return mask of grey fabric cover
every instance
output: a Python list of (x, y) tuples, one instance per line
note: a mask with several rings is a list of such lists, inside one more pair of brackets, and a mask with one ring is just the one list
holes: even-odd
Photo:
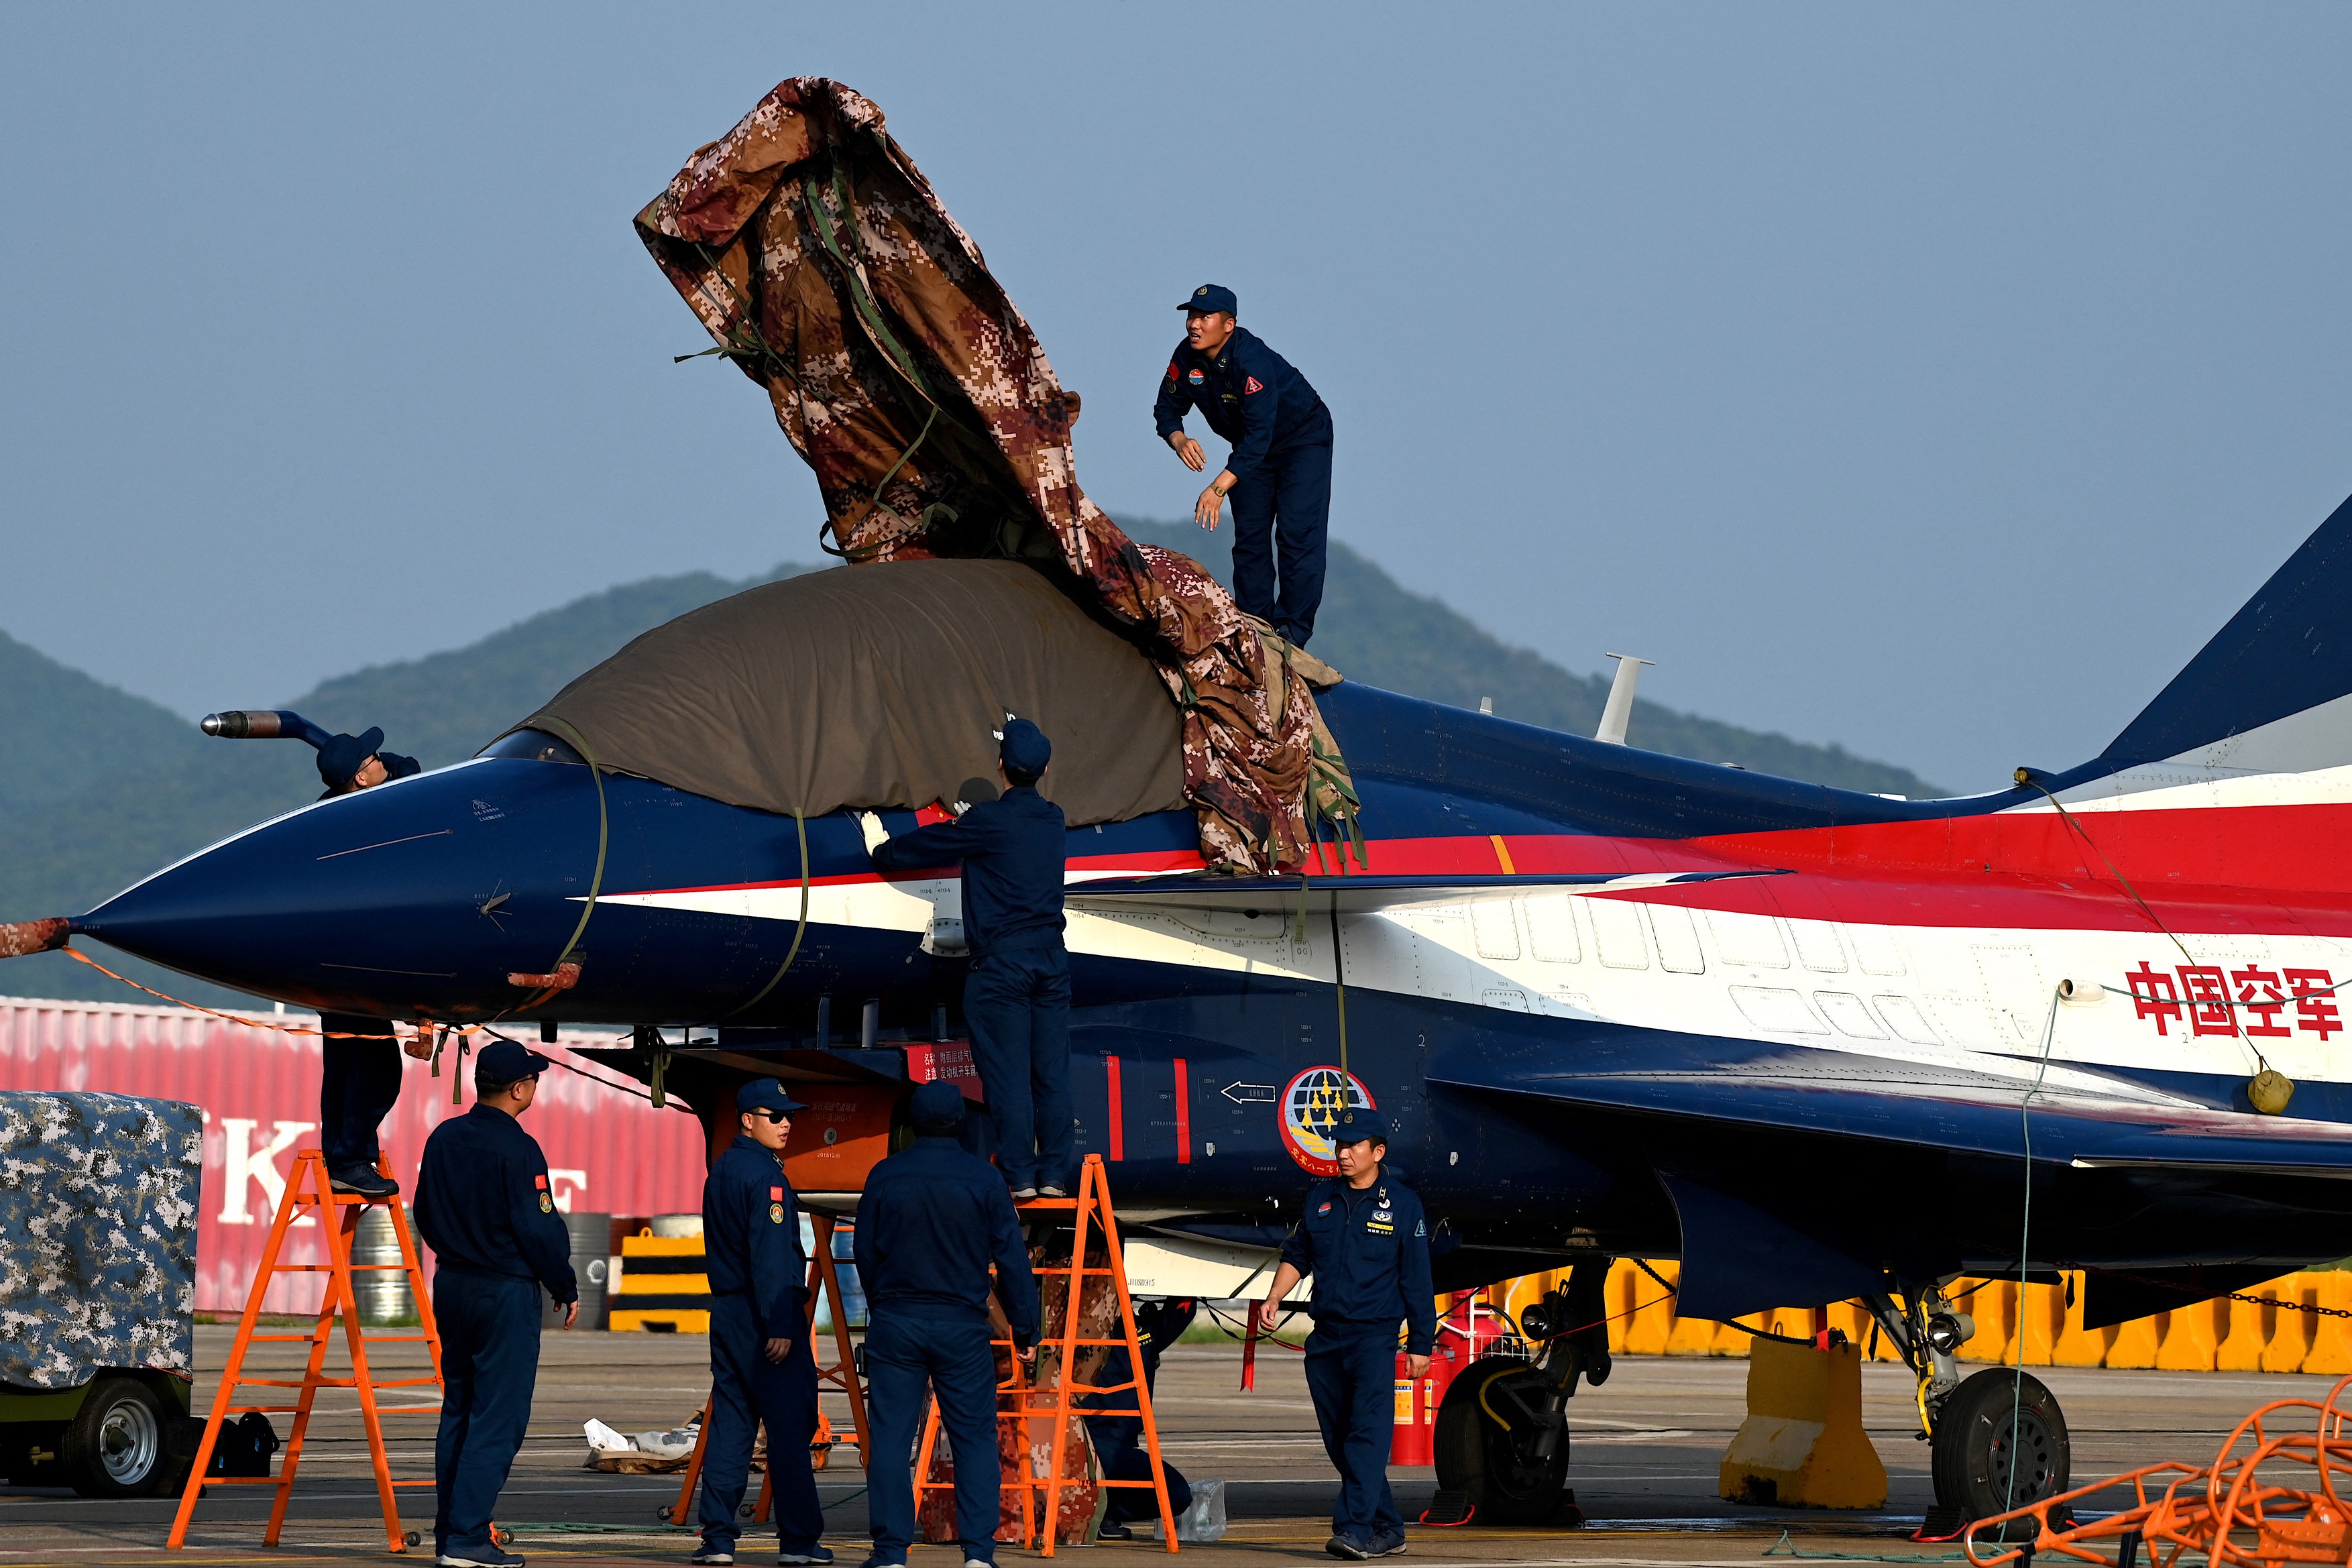
[(518, 728), (542, 728), (569, 741), (576, 728), (598, 763), (746, 807), (816, 816), (845, 806), (915, 808), (950, 798), (967, 778), (995, 779), (995, 732), (1008, 711), (1034, 720), (1054, 743), (1053, 765), (1042, 789), (1079, 826), (1184, 806), (1180, 714), (1154, 668), (1137, 648), (1093, 620), (1036, 570), (1010, 561), (915, 560), (881, 569), (828, 570), (769, 584), (709, 605), (646, 633), (575, 680)]
[(97, 1092), (0, 1091), (0, 1383), (38, 1389), (79, 1387), (104, 1367), (191, 1369), (203, 1132), (203, 1112), (193, 1104)]

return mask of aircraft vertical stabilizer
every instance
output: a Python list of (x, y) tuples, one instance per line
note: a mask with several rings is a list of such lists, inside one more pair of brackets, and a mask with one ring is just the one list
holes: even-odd
[(2338, 508), (2107, 748), (2100, 760), (2116, 770), (2158, 761), (2243, 773), (2300, 773), (2352, 764), (2352, 500)]

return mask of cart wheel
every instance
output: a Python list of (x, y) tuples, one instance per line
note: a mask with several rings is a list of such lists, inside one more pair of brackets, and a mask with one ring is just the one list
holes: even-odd
[(404, 1537), (404, 1545), (412, 1548), (419, 1546), (421, 1542), (421, 1532), (415, 1531), (408, 1531)]
[(747, 1520), (752, 1518), (756, 1507), (749, 1502), (739, 1506), (739, 1517)]
[(504, 1528), (494, 1526), (490, 1532), (493, 1543), (502, 1549), (511, 1544), (513, 1538), (511, 1531)]
[(669, 1504), (663, 1504), (657, 1510), (657, 1518), (664, 1522), (668, 1522), (672, 1521), (673, 1513), (673, 1506)]

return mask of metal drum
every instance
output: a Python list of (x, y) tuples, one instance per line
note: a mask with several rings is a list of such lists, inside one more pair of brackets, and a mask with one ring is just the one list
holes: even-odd
[(404, 1255), (387, 1207), (370, 1205), (362, 1211), (353, 1240), (352, 1261), (355, 1266), (390, 1266), (366, 1268), (353, 1274), (353, 1286), (362, 1324), (370, 1326), (412, 1325), (421, 1321), (407, 1276), (401, 1267)]
[[(575, 1330), (605, 1330), (608, 1326), (608, 1284), (611, 1214), (604, 1212), (565, 1214), (564, 1217), (569, 1239), (570, 1260), (577, 1281), (580, 1309), (574, 1326)], [(543, 1323), (551, 1327), (561, 1321), (561, 1315), (542, 1294)]]

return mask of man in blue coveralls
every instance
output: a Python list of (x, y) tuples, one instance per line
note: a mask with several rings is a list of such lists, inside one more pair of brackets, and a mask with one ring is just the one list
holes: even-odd
[[(1202, 447), (1182, 426), (1187, 407), (1199, 408), (1213, 431), (1231, 444), (1226, 464), (1196, 501), (1196, 521), (1214, 530), (1228, 495), (1234, 508), (1234, 594), (1241, 610), (1272, 623), (1278, 636), (1303, 648), (1310, 639), (1323, 592), (1332, 468), (1333, 425), (1328, 408), (1303, 375), (1254, 334), (1237, 326), (1237, 299), (1230, 288), (1202, 285), (1180, 308), (1187, 311), (1186, 335), (1168, 365), (1154, 408), (1157, 431), (1193, 472), (1206, 468)], [(1276, 552), (1279, 542), (1279, 595), (1276, 592)]]
[(989, 1317), (990, 1268), (1017, 1355), (1033, 1365), (1040, 1310), (1034, 1275), (1013, 1206), (998, 1174), (957, 1142), (965, 1107), (961, 1091), (946, 1080), (918, 1088), (908, 1108), (916, 1139), (910, 1146), (881, 1162), (868, 1176), (857, 1207), (854, 1254), (870, 1312), (864, 1351), (874, 1449), (867, 1469), (873, 1551), (863, 1568), (905, 1565), (917, 1522), (909, 1458), (925, 1412), (925, 1384), (937, 1397), (954, 1461), (957, 1528), (967, 1568), (992, 1564), (1002, 1492), (997, 1445), (996, 1374)]
[(563, 1327), (570, 1328), (578, 1312), (578, 1293), (566, 1225), (554, 1207), (544, 1153), (516, 1120), (533, 1101), (538, 1077), (551, 1062), (515, 1042), (500, 1039), (475, 1058), (476, 1103), (466, 1115), (441, 1121), (427, 1140), (421, 1161), (414, 1214), (418, 1232), (437, 1258), (432, 1301), (442, 1344), (443, 1397), (436, 1450), (436, 1549), (441, 1568), (520, 1568), (525, 1559), (499, 1549), (488, 1537), (495, 1505), (528, 1425), (538, 1368), (541, 1287), (564, 1311)]
[(702, 1205), (707, 1272), (711, 1294), (709, 1337), (714, 1389), (702, 1470), (701, 1542), (689, 1560), (697, 1564), (731, 1564), (757, 1425), (765, 1424), (781, 1565), (830, 1564), (834, 1554), (819, 1543), (824, 1521), (807, 1454), (817, 1420), (817, 1380), (805, 1331), (806, 1261), (800, 1244), (800, 1215), (781, 1165), (793, 1111), (804, 1110), (772, 1078), (742, 1086), (734, 1099), (740, 1130), (708, 1173)]
[(1425, 1217), (1418, 1195), (1383, 1170), (1387, 1142), (1370, 1119), (1350, 1110), (1332, 1131), (1339, 1174), (1309, 1189), (1301, 1218), (1285, 1245), (1265, 1311), (1266, 1322), (1302, 1277), (1314, 1276), (1314, 1330), (1306, 1345), (1305, 1369), (1325, 1447), (1342, 1480), (1327, 1552), (1339, 1558), (1364, 1559), (1402, 1552), (1406, 1540), (1385, 1473), (1392, 1428), (1397, 1327), (1403, 1321), (1409, 1373), (1416, 1380), (1425, 1374), (1433, 1345), (1435, 1316)]
[(1063, 811), (1036, 792), (1050, 761), (1050, 742), (1032, 721), (1012, 717), (1001, 731), (999, 772), (1007, 787), (997, 800), (973, 804), (961, 817), (886, 840), (873, 813), (860, 816), (874, 865), (887, 875), (961, 862), (963, 927), (972, 957), (964, 987), (964, 1016), (995, 1137), (997, 1165), (1014, 1199), (1066, 1195), (1076, 1163), (1074, 1110), (1068, 1084), (1069, 973), (1063, 903), (1066, 826)]

